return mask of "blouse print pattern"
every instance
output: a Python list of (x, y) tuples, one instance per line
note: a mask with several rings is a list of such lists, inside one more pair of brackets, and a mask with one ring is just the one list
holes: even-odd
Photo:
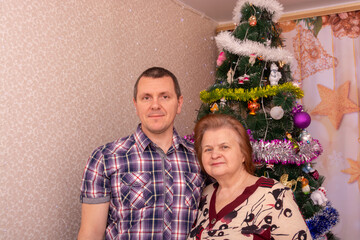
[(261, 177), (255, 184), (245, 189), (243, 193), (231, 203), (217, 213), (213, 210), (216, 197), (217, 183), (208, 186), (204, 189), (199, 208), (197, 219), (193, 226), (193, 230), (189, 233), (188, 240), (198, 240), (203, 239), (210, 240), (223, 239), (221, 240), (240, 239), (263, 239), (312, 240), (311, 235), (302, 216), (296, 203), (291, 189), (286, 187), (275, 180)]

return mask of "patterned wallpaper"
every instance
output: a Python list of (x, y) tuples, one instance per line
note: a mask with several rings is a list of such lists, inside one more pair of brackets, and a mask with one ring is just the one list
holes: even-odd
[(94, 148), (105, 143), (127, 135), (134, 130), (138, 122), (132, 102), (133, 85), (138, 75), (147, 68), (155, 65), (166, 67), (178, 76), (185, 100), (183, 110), (175, 123), (180, 135), (191, 134), (196, 116), (196, 109), (200, 107), (199, 92), (213, 83), (217, 51), (213, 37), (215, 33), (216, 23), (199, 15), (171, 0), (78, 0), (74, 1), (44, 0), (37, 1), (23, 0), (2, 0), (1, 19), (0, 115), (0, 239), (75, 239), (80, 223), (79, 189), (82, 172), (88, 157)]

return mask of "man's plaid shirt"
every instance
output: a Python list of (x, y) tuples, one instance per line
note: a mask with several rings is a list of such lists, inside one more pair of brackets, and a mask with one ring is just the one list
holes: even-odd
[(81, 190), (81, 202), (92, 204), (110, 202), (110, 206), (106, 231), (106, 239), (186, 239), (196, 217), (198, 205), (203, 184), (203, 177), (192, 144), (181, 138), (174, 129), (172, 145), (166, 154), (159, 148), (144, 134), (140, 124), (135, 133), (129, 136), (97, 148), (90, 157), (83, 175)]

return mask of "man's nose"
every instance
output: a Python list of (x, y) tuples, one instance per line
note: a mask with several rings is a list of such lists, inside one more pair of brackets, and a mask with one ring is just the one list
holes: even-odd
[(151, 103), (151, 107), (152, 109), (156, 109), (160, 108), (159, 99), (157, 98), (153, 98), (153, 101)]

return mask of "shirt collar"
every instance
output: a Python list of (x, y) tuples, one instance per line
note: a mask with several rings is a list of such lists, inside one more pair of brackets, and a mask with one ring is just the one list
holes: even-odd
[[(136, 144), (138, 145), (142, 152), (151, 144), (155, 145), (146, 135), (142, 130), (141, 125), (141, 124), (139, 124), (134, 135)], [(175, 127), (173, 130), (172, 145), (169, 152), (173, 151), (171, 149), (175, 148), (177, 150), (182, 146), (191, 152), (194, 152), (194, 150), (191, 143), (190, 143), (183, 138), (180, 137), (175, 129)]]

